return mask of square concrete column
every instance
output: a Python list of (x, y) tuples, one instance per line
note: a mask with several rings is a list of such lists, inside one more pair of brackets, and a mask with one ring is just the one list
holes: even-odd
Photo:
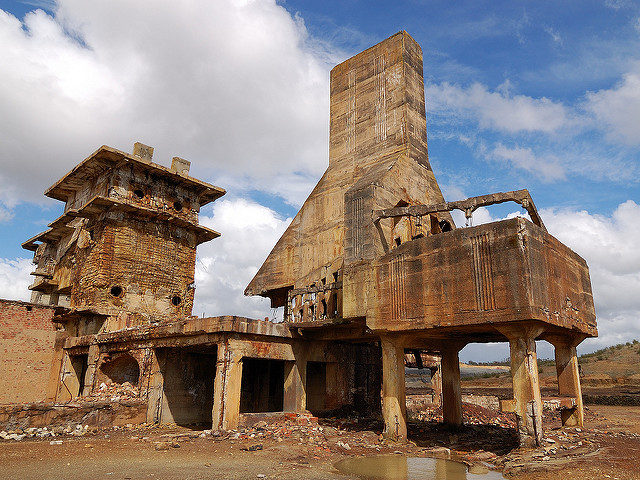
[(48, 402), (59, 402), (63, 401), (59, 397), (60, 389), (62, 386), (62, 370), (66, 355), (63, 348), (68, 335), (67, 331), (61, 330), (63, 331), (56, 331), (54, 343), (54, 348), (47, 387), (45, 400)]
[(91, 393), (94, 389), (96, 376), (100, 355), (99, 346), (96, 344), (89, 346), (88, 353), (87, 371), (83, 380), (84, 384), (84, 388), (82, 392), (79, 392), (79, 395), (83, 395)]
[(214, 386), (214, 403), (212, 415), (212, 428), (215, 430), (231, 430), (237, 428), (239, 421), (240, 399), (242, 375), (242, 355), (232, 350), (227, 342), (223, 342), (217, 346), (217, 353), (216, 374)]
[(382, 412), (385, 425), (383, 435), (387, 438), (398, 440), (405, 440), (407, 437), (407, 422), (405, 384), (405, 379), (404, 348), (402, 342), (398, 339), (384, 335), (381, 340), (383, 374), (382, 385)]
[(431, 384), (433, 391), (433, 403), (438, 405), (442, 405), (442, 359), (440, 356), (438, 359), (437, 370), (433, 374), (431, 380)]
[(442, 348), (441, 352), (442, 356), (441, 360), (442, 378), (442, 398), (443, 420), (445, 424), (456, 427), (462, 425), (462, 404), (460, 378), (459, 357), (459, 350), (463, 347), (458, 344), (451, 344)]
[(513, 394), (514, 398), (507, 410), (515, 412), (521, 446), (540, 446), (543, 437), (542, 418), (542, 403), (539, 382), (535, 339), (542, 333), (543, 329), (536, 326), (528, 326), (518, 327), (514, 326), (498, 328), (508, 338), (510, 346), (511, 373), (513, 384)]
[(284, 401), (284, 411), (289, 412), (304, 412), (306, 409), (306, 360), (302, 358), (296, 358), (296, 361), (289, 361), (285, 363)]
[(584, 421), (584, 409), (582, 397), (578, 361), (576, 347), (585, 337), (583, 336), (565, 335), (549, 335), (544, 338), (555, 346), (555, 359), (558, 383), (558, 392), (560, 396), (565, 396), (575, 398), (575, 408), (561, 409), (562, 426), (576, 426), (583, 427)]
[(158, 353), (156, 349), (151, 349), (150, 367), (147, 396), (147, 423), (160, 423), (162, 420), (162, 407), (164, 380), (163, 374)]

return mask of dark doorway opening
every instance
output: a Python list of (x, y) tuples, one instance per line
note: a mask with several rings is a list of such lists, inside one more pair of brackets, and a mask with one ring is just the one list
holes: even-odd
[(309, 411), (316, 415), (326, 409), (326, 405), (327, 383), (326, 379), (327, 375), (327, 367), (325, 362), (307, 362), (306, 371), (306, 406)]
[(271, 412), (276, 412), (283, 411), (284, 399), (284, 372), (285, 362), (280, 360), (257, 359), (251, 358), (244, 358), (243, 363), (241, 389), (240, 413)]
[(158, 349), (157, 354), (163, 377), (162, 397), (160, 419), (161, 423), (173, 423), (194, 428), (211, 428), (217, 356), (217, 345), (203, 345), (191, 347)]
[(70, 356), (71, 365), (77, 378), (78, 384), (78, 392), (71, 392), (74, 397), (80, 396), (83, 394), (85, 386), (85, 380), (86, 374), (88, 367), (88, 354), (82, 354), (78, 355), (74, 355)]
[(382, 355), (380, 347), (375, 347), (374, 363), (355, 363), (354, 368), (354, 379), (353, 383), (355, 388), (353, 395), (353, 405), (354, 409), (359, 415), (367, 417), (372, 416), (377, 416), (381, 414), (381, 398), (380, 393), (382, 386)]

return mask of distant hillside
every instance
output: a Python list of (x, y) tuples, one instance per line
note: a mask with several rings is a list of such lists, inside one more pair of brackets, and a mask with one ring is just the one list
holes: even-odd
[[(599, 379), (606, 382), (622, 379), (630, 380), (634, 383), (640, 383), (640, 343), (637, 339), (633, 341), (616, 345), (579, 356), (579, 363), (582, 377), (595, 381)], [(508, 371), (487, 372), (484, 368), (502, 366), (508, 366), (510, 361), (506, 360), (482, 363), (471, 362), (467, 364), (478, 369), (481, 377), (489, 377), (510, 376)], [(555, 363), (554, 359), (538, 359), (540, 377), (556, 377)]]
[[(640, 342), (637, 340), (634, 341), (616, 345), (579, 356), (579, 363), (583, 377), (590, 377), (602, 375), (607, 376), (613, 379), (633, 377), (637, 380), (640, 380)], [(555, 375), (555, 362), (552, 360), (540, 360), (539, 366), (543, 375), (551, 374)]]

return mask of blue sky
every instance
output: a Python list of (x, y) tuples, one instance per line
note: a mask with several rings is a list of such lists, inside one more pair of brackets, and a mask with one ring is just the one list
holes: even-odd
[[(423, 46), (430, 161), (447, 199), (528, 187), (551, 232), (586, 258), (590, 265), (602, 337), (585, 343), (586, 350), (640, 337), (640, 258), (636, 246), (640, 231), (640, 3), (622, 0), (550, 2), (446, 1), (220, 1), (197, 3), (101, 1), (0, 2), (0, 161), (0, 297), (25, 297), (29, 254), (18, 246), (59, 214), (61, 206), (42, 197), (42, 191), (102, 143), (127, 151), (136, 140), (156, 146), (156, 161), (166, 164), (173, 154), (192, 160), (192, 173), (228, 189), (226, 199), (204, 210), (204, 219), (224, 235), (200, 250), (196, 308), (209, 315), (236, 313), (260, 317), (272, 314), (260, 300), (243, 298), (240, 292), (327, 165), (328, 73), (332, 66), (400, 30), (406, 30)], [(506, 205), (477, 213), (476, 223), (504, 217), (517, 209)], [(230, 252), (234, 245), (247, 243), (246, 252)], [(235, 214), (241, 206), (247, 214), (243, 220)]]

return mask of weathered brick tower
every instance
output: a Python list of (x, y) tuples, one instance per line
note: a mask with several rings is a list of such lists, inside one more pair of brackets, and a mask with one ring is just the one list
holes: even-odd
[(65, 202), (64, 214), (50, 224), (48, 230), (28, 240), (22, 247), (34, 251), (35, 281), (31, 286), (32, 302), (68, 307), (78, 323), (78, 333), (97, 333), (174, 317), (182, 317), (191, 315), (194, 292), (194, 270), (197, 245), (218, 236), (217, 232), (197, 224), (200, 207), (224, 195), (225, 191), (189, 176), (189, 162), (175, 156), (170, 169), (152, 162), (153, 148), (135, 143), (133, 155), (103, 146), (82, 162), (45, 192), (48, 197)]

